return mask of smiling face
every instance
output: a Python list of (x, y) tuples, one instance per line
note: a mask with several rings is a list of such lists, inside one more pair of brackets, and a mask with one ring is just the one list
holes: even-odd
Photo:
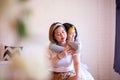
[(57, 44), (62, 44), (66, 43), (67, 34), (65, 30), (62, 26), (58, 27), (54, 32), (54, 36), (55, 40), (59, 43)]
[(75, 41), (75, 37), (76, 35), (75, 30), (70, 30), (72, 31), (68, 31), (67, 36), (67, 41), (73, 41), (74, 42)]

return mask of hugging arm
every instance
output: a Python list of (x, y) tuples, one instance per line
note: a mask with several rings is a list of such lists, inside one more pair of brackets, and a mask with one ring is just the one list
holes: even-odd
[(49, 46), (49, 49), (57, 53), (61, 53), (59, 52), (64, 51), (64, 47), (60, 46), (55, 43), (51, 43)]
[(80, 43), (77, 41), (73, 41), (75, 42), (68, 42), (68, 45), (75, 50), (79, 50), (80, 48)]
[(48, 55), (49, 59), (52, 63), (56, 63), (57, 62), (64, 57), (67, 56), (67, 49), (66, 49), (59, 53), (57, 53), (49, 49), (48, 53), (50, 53)]

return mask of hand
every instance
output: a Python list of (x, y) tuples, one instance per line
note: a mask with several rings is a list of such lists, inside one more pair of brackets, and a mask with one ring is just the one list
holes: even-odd
[(66, 51), (68, 51), (70, 47), (67, 45), (65, 46), (65, 50), (61, 52), (57, 55), (57, 58), (60, 59), (66, 56), (67, 56), (68, 52)]
[(56, 56), (60, 58), (59, 59), (63, 58), (63, 57), (67, 56), (67, 51), (65, 50), (63, 51)]
[(72, 49), (71, 47), (70, 49), (66, 51), (71, 54), (72, 54), (72, 55), (77, 53), (77, 51)]

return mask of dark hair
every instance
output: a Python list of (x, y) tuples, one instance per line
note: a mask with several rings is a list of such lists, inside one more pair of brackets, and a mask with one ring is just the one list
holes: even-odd
[(71, 28), (70, 27), (74, 26), (76, 35), (75, 36), (75, 41), (78, 35), (76, 27), (72, 24), (70, 23), (65, 23), (63, 24), (65, 28), (67, 33), (69, 32), (67, 31)]

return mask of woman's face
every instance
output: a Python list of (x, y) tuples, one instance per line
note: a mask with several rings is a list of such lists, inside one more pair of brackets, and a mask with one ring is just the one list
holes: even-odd
[(67, 40), (70, 41), (74, 41), (76, 35), (75, 30), (71, 30), (73, 31), (67, 33)]
[(67, 34), (65, 30), (62, 26), (61, 26), (57, 28), (54, 33), (54, 37), (57, 41), (58, 43), (62, 43), (66, 42)]

